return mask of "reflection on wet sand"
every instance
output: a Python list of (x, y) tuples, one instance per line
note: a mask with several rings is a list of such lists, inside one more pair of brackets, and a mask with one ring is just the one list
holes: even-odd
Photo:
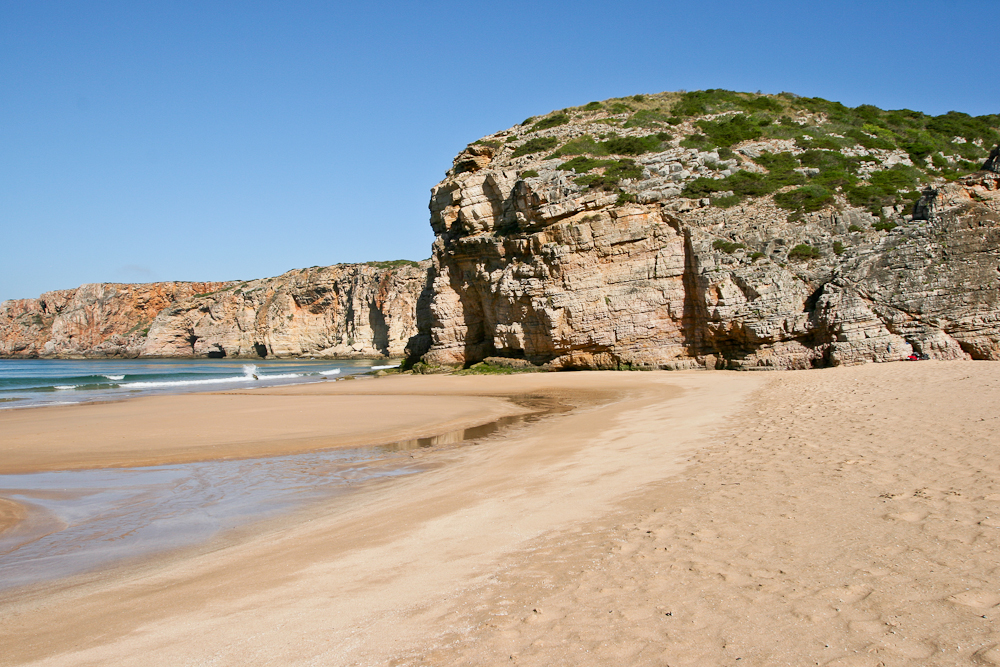
[(132, 559), (203, 543), (223, 532), (344, 493), (360, 483), (418, 472), (421, 468), (413, 459), (396, 454), (416, 449), (473, 442), (569, 408), (552, 399), (524, 396), (511, 399), (532, 413), (501, 418), (476, 427), (373, 447), (251, 459), (210, 461), (134, 468), (58, 471), (0, 476), (0, 531), (5, 523), (11, 528), (0, 534), (0, 591), (83, 573)]

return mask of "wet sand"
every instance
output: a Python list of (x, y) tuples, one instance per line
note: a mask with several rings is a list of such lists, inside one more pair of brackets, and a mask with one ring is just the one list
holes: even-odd
[(357, 396), (435, 397), (443, 406), (459, 397), (557, 395), (580, 406), (479, 446), (417, 452), (430, 466), (419, 475), (367, 487), (343, 502), (303, 513), (208, 549), (157, 560), (73, 587), (45, 587), (0, 601), (0, 664), (75, 665), (417, 664), (628, 665), (849, 665), (1000, 664), (1000, 577), (1000, 364), (996, 363), (920, 362), (767, 374), (712, 372), (656, 373), (572, 373), (506, 377), (405, 377), (305, 388), (305, 398), (349, 390)]
[(133, 467), (209, 460), (246, 458), (387, 443), (462, 429), (527, 411), (502, 399), (480, 396), (450, 396), (446, 401), (432, 395), (389, 395), (354, 385), (374, 384), (375, 380), (352, 380), (229, 392), (146, 397), (123, 401), (1, 411), (0, 416), (0, 474), (109, 467)]
[(0, 534), (16, 525), (25, 518), (26, 513), (23, 507), (17, 503), (6, 499), (0, 498)]

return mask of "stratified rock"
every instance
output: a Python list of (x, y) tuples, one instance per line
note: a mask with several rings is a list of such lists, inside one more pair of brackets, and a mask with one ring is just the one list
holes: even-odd
[(417, 333), (419, 300), (427, 301), (428, 262), (419, 264), (382, 268), (362, 264), (312, 268), (289, 272), (279, 277), (246, 282), (121, 284), (93, 284), (45, 294), (37, 299), (13, 300), (0, 304), (0, 356), (13, 357), (276, 357), (309, 356), (337, 358), (403, 356), (412, 338), (419, 353), (421, 340)]
[[(483, 140), (496, 147), (485, 160), (478, 143), (455, 159), (453, 170), (432, 191), (430, 205), (434, 261), (429, 350), (423, 358), (430, 365), (468, 365), (494, 356), (522, 359), (551, 368), (687, 368), (704, 365), (742, 369), (783, 369), (902, 360), (916, 353), (939, 359), (1000, 359), (1000, 177), (984, 171), (953, 182), (934, 177), (909, 217), (902, 205), (878, 207), (881, 217), (853, 205), (839, 190), (819, 210), (790, 215), (769, 194), (748, 198), (729, 208), (713, 206), (711, 198), (679, 196), (696, 177), (720, 179), (738, 170), (768, 173), (755, 162), (720, 161), (720, 153), (681, 147), (681, 140), (700, 131), (694, 118), (656, 136), (661, 151), (617, 162), (629, 174), (613, 188), (597, 187), (608, 153), (591, 154), (582, 179), (551, 146), (594, 144), (612, 125), (617, 137), (650, 141), (649, 125), (633, 127), (606, 102), (607, 111), (564, 110), (560, 122), (505, 130)], [(869, 151), (859, 145), (842, 149), (844, 157), (858, 156), (860, 180), (896, 165), (913, 171), (911, 156), (901, 150)], [(806, 151), (790, 139), (754, 139), (733, 145), (734, 153), (762, 161), (766, 153), (799, 156)], [(825, 122), (822, 116), (802, 115), (799, 125)], [(524, 155), (529, 139), (546, 149)], [(803, 180), (818, 175), (819, 169), (801, 168)]]
[(290, 357), (307, 356), (339, 358), (401, 357), (409, 340), (417, 333), (416, 306), (427, 279), (427, 262), (421, 267), (411, 266), (383, 269), (361, 264), (295, 270), (278, 277), (238, 283), (212, 294), (184, 301), (164, 310), (152, 324), (142, 354), (146, 356), (173, 357), (203, 356), (214, 357)]
[(146, 284), (87, 284), (75, 289), (47, 292), (38, 298), (7, 301), (0, 304), (0, 356), (9, 357), (138, 357), (146, 341), (146, 333), (151, 323), (164, 308), (199, 293), (212, 292), (231, 284), (223, 282), (165, 282)]

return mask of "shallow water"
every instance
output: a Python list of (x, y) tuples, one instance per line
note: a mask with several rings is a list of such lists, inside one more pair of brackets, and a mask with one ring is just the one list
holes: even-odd
[(419, 448), (477, 441), (517, 425), (533, 422), (548, 414), (569, 409), (550, 400), (521, 397), (517, 402), (536, 411), (529, 414), (507, 417), (476, 427), (374, 447), (239, 460), (213, 461), (132, 468), (48, 472), (0, 476), (0, 496), (27, 506), (29, 518), (0, 536), (0, 591), (105, 568), (130, 559), (201, 544), (226, 531), (285, 513), (314, 502), (351, 492), (352, 487), (371, 480), (413, 474), (421, 469), (411, 458), (396, 453)]

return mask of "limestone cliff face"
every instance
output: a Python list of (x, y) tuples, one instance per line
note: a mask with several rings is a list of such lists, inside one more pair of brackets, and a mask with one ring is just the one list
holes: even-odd
[(173, 357), (199, 356), (276, 357), (308, 356), (342, 358), (402, 357), (411, 337), (417, 335), (417, 304), (425, 290), (428, 263), (422, 265), (383, 269), (361, 264), (295, 270), (274, 278), (262, 279), (231, 285), (215, 293), (186, 300), (164, 310), (152, 324), (142, 353), (148, 356)]
[(38, 298), (7, 301), (0, 304), (0, 357), (72, 356), (77, 357), (138, 356), (145, 342), (145, 331), (163, 308), (201, 292), (209, 292), (225, 287), (230, 283), (201, 282), (167, 282), (147, 284), (89, 284), (73, 289), (48, 292)]
[[(653, 112), (642, 114), (606, 103), (560, 112), (532, 126), (521, 125), (485, 138), (459, 155), (447, 177), (432, 192), (430, 211), (434, 232), (430, 346), (423, 359), (432, 364), (468, 364), (492, 355), (519, 357), (558, 368), (684, 368), (696, 366), (787, 369), (905, 359), (913, 353), (941, 359), (1000, 359), (1000, 176), (989, 170), (946, 181), (927, 160), (877, 140), (879, 130), (866, 127), (857, 140), (876, 147), (858, 145), (822, 113), (795, 112), (793, 103), (773, 104), (790, 115), (778, 130), (804, 128), (812, 134), (797, 141), (759, 135), (731, 143), (730, 151), (697, 147), (701, 129), (708, 133), (744, 112), (662, 120), (663, 134), (651, 135)], [(883, 185), (906, 177), (913, 193), (894, 194)], [(810, 145), (825, 126), (829, 139), (821, 150)], [(807, 166), (845, 164), (842, 173)], [(947, 165), (962, 163), (963, 158), (944, 155)], [(959, 146), (971, 156), (981, 149)], [(737, 192), (717, 191), (731, 183)], [(618, 149), (634, 157), (616, 158)], [(639, 115), (645, 123), (628, 126)]]
[(417, 334), (417, 302), (426, 296), (427, 262), (420, 266), (378, 267), (366, 265), (340, 265), (291, 271), (279, 277), (242, 282), (196, 283), (159, 283), (140, 285), (98, 284), (43, 294), (39, 299), (14, 300), (0, 304), (0, 357), (287, 357), (291, 356), (360, 357), (402, 356), (409, 339)]

